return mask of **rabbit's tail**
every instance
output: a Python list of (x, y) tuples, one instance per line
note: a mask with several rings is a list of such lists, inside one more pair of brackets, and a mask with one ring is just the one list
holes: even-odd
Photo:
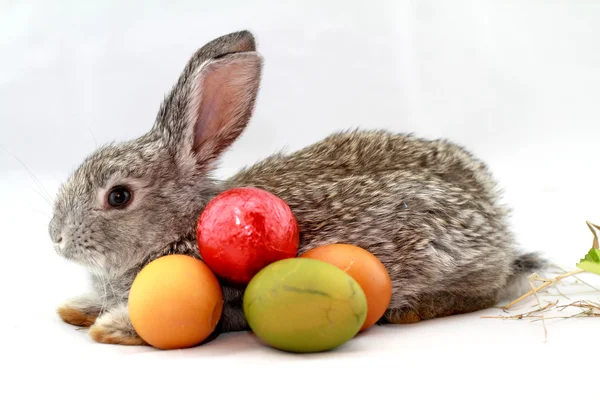
[(531, 290), (531, 287), (529, 283), (528, 276), (536, 272), (541, 272), (548, 266), (548, 262), (536, 253), (526, 253), (518, 256), (512, 263), (512, 273), (503, 289), (501, 291), (499, 300), (513, 300)]

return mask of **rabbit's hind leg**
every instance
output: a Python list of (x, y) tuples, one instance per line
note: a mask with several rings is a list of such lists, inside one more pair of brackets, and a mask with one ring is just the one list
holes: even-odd
[(401, 324), (414, 323), (425, 320), (453, 315), (469, 313), (493, 307), (497, 302), (497, 297), (496, 293), (491, 293), (487, 295), (470, 296), (447, 292), (437, 292), (420, 296), (414, 307), (410, 307), (395, 309), (388, 309), (380, 322), (384, 323)]

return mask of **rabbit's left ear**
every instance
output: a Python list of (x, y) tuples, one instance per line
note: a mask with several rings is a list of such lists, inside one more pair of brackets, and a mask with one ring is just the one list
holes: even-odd
[(216, 39), (203, 47), (192, 57), (177, 83), (163, 103), (159, 112), (154, 129), (174, 152), (185, 162), (194, 162), (197, 167), (208, 170), (216, 158), (233, 143), (245, 128), (251, 117), (259, 88), (262, 68), (262, 57), (256, 52), (252, 35), (246, 32), (241, 32)]

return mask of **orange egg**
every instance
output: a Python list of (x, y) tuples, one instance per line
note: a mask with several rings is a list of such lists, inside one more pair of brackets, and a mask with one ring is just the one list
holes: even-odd
[(356, 280), (363, 290), (367, 299), (368, 310), (366, 319), (361, 327), (360, 332), (364, 331), (376, 323), (383, 315), (390, 303), (392, 294), (392, 286), (390, 277), (385, 267), (376, 256), (364, 249), (350, 244), (332, 244), (321, 246), (308, 251), (298, 257), (315, 259), (329, 263), (343, 270)]
[(168, 255), (152, 261), (142, 269), (133, 282), (128, 301), (128, 307), (132, 325), (140, 337), (152, 346), (161, 349), (177, 349), (195, 346), (207, 338), (214, 330), (221, 316), (223, 305), (222, 289), (218, 280), (205, 263), (192, 257), (184, 255)]

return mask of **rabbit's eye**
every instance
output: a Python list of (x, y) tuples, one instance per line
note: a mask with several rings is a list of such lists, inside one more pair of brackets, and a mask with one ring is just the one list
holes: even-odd
[(117, 208), (121, 208), (128, 204), (131, 198), (131, 193), (127, 188), (123, 187), (114, 187), (110, 192), (108, 196), (108, 204), (112, 207)]

